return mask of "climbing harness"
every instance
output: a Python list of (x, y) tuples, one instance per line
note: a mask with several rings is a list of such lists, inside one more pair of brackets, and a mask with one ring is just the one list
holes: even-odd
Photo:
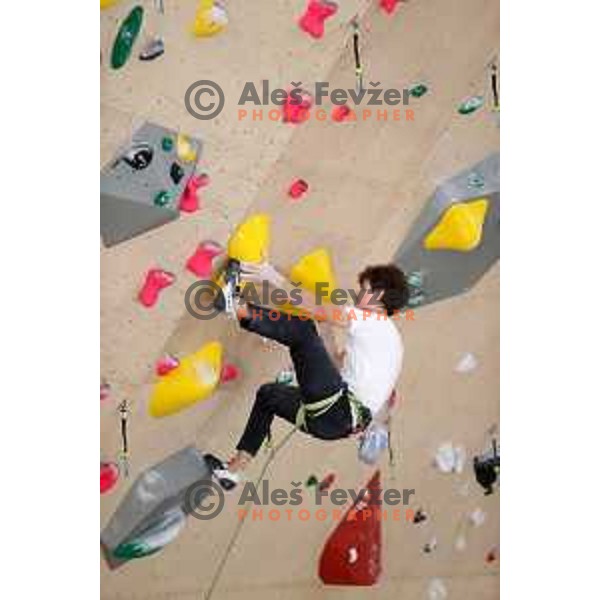
[(119, 455), (119, 466), (125, 477), (129, 476), (128, 442), (127, 429), (129, 413), (130, 413), (127, 400), (125, 398), (120, 404), (118, 408), (120, 417), (121, 434), (122, 444), (121, 451)]
[(296, 416), (296, 429), (306, 430), (306, 418), (313, 419), (323, 415), (335, 404), (344, 397), (349, 400), (353, 421), (355, 424), (354, 434), (362, 431), (369, 423), (371, 419), (370, 411), (361, 403), (351, 391), (344, 387), (332, 396), (310, 404), (301, 404)]

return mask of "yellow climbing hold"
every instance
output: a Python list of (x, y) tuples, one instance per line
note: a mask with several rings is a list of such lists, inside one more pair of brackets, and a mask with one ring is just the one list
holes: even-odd
[(214, 341), (206, 344), (196, 352), (182, 359), (178, 367), (159, 378), (154, 387), (150, 401), (149, 408), (150, 415), (154, 417), (162, 417), (172, 415), (183, 410), (196, 403), (208, 398), (213, 392), (219, 383), (222, 364), (223, 347), (220, 342)]
[(300, 259), (292, 268), (290, 272), (290, 280), (294, 283), (299, 283), (300, 287), (308, 290), (315, 294), (317, 293), (316, 284), (320, 283), (319, 297), (327, 301), (332, 290), (337, 287), (332, 264), (329, 252), (324, 248), (318, 248)]
[(468, 252), (476, 248), (481, 243), (482, 232), (489, 201), (485, 198), (480, 198), (472, 201), (455, 203), (447, 209), (439, 222), (430, 232), (424, 240), (424, 247), (429, 250), (453, 250), (463, 252)]
[(229, 240), (227, 253), (228, 257), (247, 263), (258, 263), (262, 262), (267, 258), (270, 241), (270, 224), (271, 220), (268, 214), (257, 214), (250, 217), (240, 224)]
[(113, 6), (119, 0), (100, 0), (100, 8), (101, 10)]
[(224, 7), (214, 2), (214, 0), (200, 0), (192, 30), (197, 37), (209, 37), (220, 33), (226, 26), (228, 22), (227, 14)]
[(176, 145), (177, 155), (179, 159), (185, 162), (194, 162), (197, 157), (197, 152), (193, 145), (187, 136), (183, 134), (179, 133), (177, 136)]

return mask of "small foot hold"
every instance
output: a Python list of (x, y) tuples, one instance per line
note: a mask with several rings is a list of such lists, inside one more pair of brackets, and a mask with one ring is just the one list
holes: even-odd
[(199, 201), (198, 190), (209, 185), (210, 179), (206, 174), (196, 176), (192, 176), (189, 180), (179, 202), (179, 207), (180, 211), (188, 213), (196, 212), (199, 208)]
[(296, 94), (289, 94), (283, 106), (282, 117), (282, 122), (287, 123), (298, 124), (307, 121), (310, 115), (309, 112), (313, 104), (313, 99), (311, 94), (305, 90), (301, 90)]
[(234, 381), (240, 377), (241, 373), (240, 369), (234, 364), (230, 363), (225, 363), (222, 368), (220, 376), (220, 383), (226, 383), (232, 381)]
[(167, 353), (166, 355), (158, 359), (155, 366), (155, 371), (158, 376), (163, 376), (167, 374), (172, 371), (180, 365), (179, 360), (175, 357)]
[(114, 463), (104, 463), (100, 462), (100, 493), (103, 494), (113, 489), (117, 482), (119, 477), (119, 470), (118, 466)]
[(200, 0), (194, 23), (192, 27), (193, 33), (198, 37), (210, 37), (215, 35), (224, 30), (228, 23), (228, 16), (224, 7), (220, 3), (209, 0)]
[(309, 184), (305, 180), (301, 179), (295, 179), (290, 186), (288, 194), (292, 199), (297, 200), (301, 199), (307, 192), (309, 188)]
[(143, 286), (139, 293), (138, 298), (141, 304), (146, 307), (149, 308), (155, 305), (158, 300), (160, 292), (174, 283), (175, 279), (175, 275), (174, 274), (161, 269), (150, 269), (146, 275), (145, 281)]
[(237, 473), (233, 473), (228, 470), (227, 467), (223, 461), (211, 454), (204, 455), (204, 459), (218, 483), (226, 491), (232, 491), (241, 479)]
[(352, 117), (353, 113), (350, 107), (346, 104), (337, 106), (332, 110), (331, 117), (334, 122), (342, 122), (350, 120)]
[(419, 508), (415, 513), (413, 518), (413, 522), (414, 524), (418, 524), (427, 520), (427, 517), (426, 512)]
[(329, 489), (333, 484), (336, 478), (334, 473), (330, 473), (318, 484), (318, 488), (320, 492), (322, 492)]
[(110, 398), (111, 393), (111, 389), (110, 384), (109, 384), (105, 382), (101, 382), (100, 387), (100, 400), (101, 402), (106, 400)]
[(314, 38), (319, 39), (323, 37), (325, 28), (325, 20), (330, 17), (336, 14), (338, 10), (338, 6), (335, 2), (324, 0), (309, 0), (304, 13), (299, 22), (300, 28)]
[(317, 485), (318, 484), (318, 480), (316, 476), (314, 475), (310, 475), (305, 483), (306, 487), (312, 487)]
[(224, 253), (223, 248), (215, 242), (207, 241), (200, 244), (193, 255), (189, 257), (186, 263), (186, 269), (201, 279), (209, 278), (212, 274), (213, 268), (212, 262), (214, 258)]
[(143, 61), (150, 61), (155, 59), (162, 55), (165, 51), (164, 41), (160, 38), (156, 38), (149, 41), (139, 55), (139, 59)]
[(387, 14), (391, 14), (395, 11), (396, 7), (400, 2), (400, 0), (380, 0), (379, 4), (383, 11), (387, 13)]

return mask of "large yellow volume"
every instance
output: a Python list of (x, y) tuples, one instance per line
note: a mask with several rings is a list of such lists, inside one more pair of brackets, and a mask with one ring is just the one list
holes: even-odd
[(481, 242), (482, 233), (489, 202), (485, 197), (471, 201), (455, 203), (447, 209), (438, 223), (425, 238), (424, 247), (429, 250), (452, 250), (464, 252), (468, 252), (476, 248)]
[(266, 260), (270, 244), (270, 217), (266, 214), (257, 214), (250, 217), (240, 224), (229, 240), (227, 254), (229, 258), (235, 259), (241, 262), (252, 263), (260, 263)]
[(150, 401), (149, 408), (150, 415), (154, 417), (162, 417), (172, 415), (200, 401), (208, 398), (213, 392), (219, 383), (222, 364), (223, 347), (221, 343), (214, 341), (206, 344), (196, 352), (181, 359), (179, 366), (158, 379), (154, 387)]

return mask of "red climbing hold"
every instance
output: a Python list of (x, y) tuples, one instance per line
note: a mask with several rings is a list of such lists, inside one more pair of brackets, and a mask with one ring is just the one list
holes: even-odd
[(210, 178), (205, 174), (193, 176), (189, 179), (185, 189), (180, 199), (179, 206), (180, 211), (189, 213), (193, 213), (199, 209), (199, 203), (198, 190), (207, 186), (210, 182)]
[(220, 376), (220, 383), (226, 383), (230, 381), (235, 381), (240, 376), (241, 372), (239, 368), (235, 365), (231, 363), (225, 363), (222, 368)]
[(335, 480), (335, 474), (331, 473), (330, 473), (319, 483), (318, 487), (319, 491), (324, 491), (329, 489), (333, 484)]
[(295, 179), (292, 183), (289, 189), (288, 194), (292, 199), (298, 200), (307, 192), (309, 188), (309, 184), (305, 180), (301, 179)]
[(487, 553), (485, 558), (486, 562), (486, 563), (490, 564), (496, 561), (498, 557), (498, 551), (496, 547), (494, 547)]
[(399, 4), (400, 0), (380, 0), (380, 6), (383, 10), (389, 14), (393, 13), (397, 5)]
[(104, 463), (100, 462), (100, 493), (102, 494), (106, 493), (112, 489), (116, 484), (118, 480), (119, 476), (119, 469), (115, 463)]
[(200, 244), (194, 254), (186, 261), (186, 268), (195, 275), (202, 279), (210, 278), (213, 269), (212, 264), (213, 259), (223, 253), (223, 248), (214, 242), (208, 241)]
[(314, 38), (318, 39), (322, 37), (324, 33), (324, 23), (326, 19), (334, 15), (338, 9), (337, 3), (325, 0), (309, 0), (305, 12), (299, 21), (299, 27)]
[(342, 521), (331, 534), (324, 547), (320, 558), (319, 569), (319, 576), (323, 583), (331, 585), (368, 586), (375, 584), (381, 572), (381, 551), (382, 541), (380, 508), (377, 503), (381, 490), (380, 473), (378, 470), (366, 486), (371, 493), (367, 498), (357, 501), (349, 510)]
[(106, 400), (110, 397), (111, 389), (109, 384), (107, 383), (101, 383), (100, 386), (100, 400), (101, 402)]
[(283, 106), (282, 119), (284, 123), (288, 123), (299, 124), (309, 119), (309, 112), (313, 102), (312, 97), (308, 92), (302, 90), (297, 94), (293, 94), (289, 93)]
[(332, 120), (336, 122), (342, 122), (348, 120), (352, 116), (352, 111), (348, 105), (344, 104), (345, 105), (340, 105), (335, 107), (332, 111), (331, 116)]
[(164, 357), (159, 358), (155, 366), (155, 371), (158, 376), (163, 376), (167, 374), (179, 366), (179, 360), (175, 357), (167, 353)]
[(175, 280), (175, 275), (161, 269), (151, 269), (148, 272), (143, 286), (138, 295), (140, 303), (146, 307), (151, 307), (155, 305), (158, 299), (161, 290), (173, 284)]

